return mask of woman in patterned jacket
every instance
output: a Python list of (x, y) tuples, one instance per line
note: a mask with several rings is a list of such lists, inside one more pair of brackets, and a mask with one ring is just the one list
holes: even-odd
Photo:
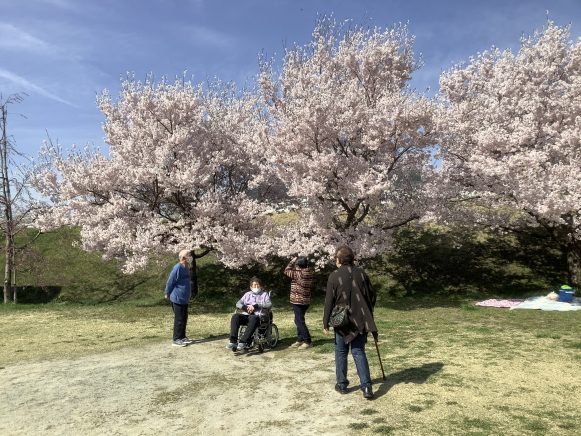
[(294, 321), (297, 328), (297, 341), (290, 346), (300, 349), (309, 349), (312, 345), (311, 337), (305, 320), (305, 316), (310, 304), (311, 292), (311, 288), (313, 280), (313, 273), (308, 267), (308, 260), (304, 257), (293, 257), (285, 269), (283, 273), (291, 279), (290, 302), (294, 312)]

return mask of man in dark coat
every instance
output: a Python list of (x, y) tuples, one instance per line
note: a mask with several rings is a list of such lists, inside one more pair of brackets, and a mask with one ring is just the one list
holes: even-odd
[(333, 306), (349, 306), (349, 324), (343, 328), (335, 329), (335, 348), (336, 382), (335, 389), (342, 394), (346, 393), (349, 382), (347, 378), (347, 357), (350, 347), (360, 381), (360, 387), (365, 398), (369, 399), (373, 398), (369, 366), (365, 352), (365, 346), (369, 332), (377, 334), (377, 329), (373, 316), (373, 310), (376, 300), (376, 293), (370, 282), (369, 278), (363, 270), (353, 265), (354, 259), (354, 252), (348, 246), (341, 246), (336, 250), (335, 258), (338, 269), (329, 275), (327, 285), (323, 321), (324, 333), (329, 334), (329, 322)]

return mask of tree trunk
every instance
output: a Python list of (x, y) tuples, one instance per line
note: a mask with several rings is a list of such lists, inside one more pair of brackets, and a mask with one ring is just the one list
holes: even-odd
[(190, 265), (191, 287), (191, 298), (193, 298), (197, 296), (198, 292), (198, 284), (197, 269), (196, 258), (194, 250), (191, 251), (192, 259), (192, 264)]
[(11, 278), (12, 267), (11, 262), (12, 258), (10, 255), (10, 249), (11, 245), (10, 241), (10, 237), (6, 234), (5, 243), (5, 265), (4, 288), (4, 304), (9, 303), (12, 292), (12, 276)]
[(197, 296), (199, 289), (198, 285), (197, 264), (196, 260), (205, 256), (212, 250), (209, 249), (205, 249), (200, 253), (196, 255), (195, 250), (190, 250), (190, 254), (192, 258), (192, 263), (190, 266), (191, 285), (192, 297), (193, 298)]
[(567, 264), (568, 278), (569, 284), (574, 287), (579, 287), (581, 284), (581, 251), (574, 246), (567, 246), (565, 252), (567, 260)]
[(13, 280), (12, 275), (14, 268), (14, 234), (13, 227), (14, 223), (12, 217), (12, 201), (10, 189), (10, 177), (8, 169), (8, 141), (6, 131), (7, 112), (5, 104), (3, 105), (1, 114), (2, 134), (0, 142), (0, 174), (2, 186), (1, 200), (4, 207), (4, 217), (5, 255), (4, 299), (4, 304), (8, 303), (12, 289)]
[[(13, 292), (14, 288), (14, 270), (15, 266), (14, 261), (14, 239), (12, 235), (10, 230), (7, 230), (5, 234), (5, 265), (4, 288), (4, 303), (8, 303)], [(14, 302), (16, 302), (16, 293), (14, 293)], [(10, 229), (10, 225), (6, 226)]]
[(7, 133), (8, 104), (22, 102), (22, 97), (16, 94), (5, 100), (0, 102), (0, 126), (1, 130), (0, 145), (0, 181), (1, 185), (0, 200), (3, 210), (1, 228), (5, 238), (5, 266), (4, 289), (4, 303), (8, 302), (12, 293), (15, 304), (18, 300), (16, 284), (16, 257), (15, 236), (17, 232), (18, 220), (14, 220), (12, 205), (17, 202), (17, 199), (22, 191), (22, 187), (18, 189), (18, 182), (16, 179), (16, 194), (13, 199), (11, 189), (11, 173), (9, 169), (10, 162), (11, 151), (16, 151), (11, 148)]
[(18, 289), (16, 285), (16, 270), (15, 249), (15, 244), (13, 239), (12, 246), (12, 267), (11, 278), (12, 282), (13, 298), (13, 302), (16, 304), (18, 301)]

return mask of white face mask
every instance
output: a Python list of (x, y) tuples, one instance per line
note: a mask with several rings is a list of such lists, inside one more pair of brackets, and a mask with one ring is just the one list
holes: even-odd
[(258, 287), (253, 287), (252, 286), (251, 291), (256, 294), (260, 292), (261, 289)]

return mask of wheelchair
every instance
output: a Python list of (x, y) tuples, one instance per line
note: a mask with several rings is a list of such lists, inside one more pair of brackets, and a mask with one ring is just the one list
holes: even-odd
[[(260, 353), (264, 352), (265, 347), (271, 348), (275, 348), (279, 341), (279, 331), (277, 326), (273, 321), (273, 315), (271, 310), (267, 315), (260, 317), (260, 321), (248, 345), (248, 350), (256, 348)], [(238, 334), (239, 343), (247, 327), (247, 326), (241, 325)]]

